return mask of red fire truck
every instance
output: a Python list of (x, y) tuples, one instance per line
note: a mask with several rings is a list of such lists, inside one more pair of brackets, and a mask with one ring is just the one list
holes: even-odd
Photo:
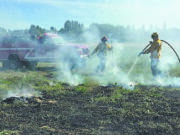
[(62, 42), (62, 38), (59, 35), (50, 33), (44, 33), (44, 35), (40, 37), (39, 36), (37, 40), (31, 40), (28, 38), (20, 37), (8, 36), (4, 38), (0, 41), (0, 61), (2, 62), (2, 66), (5, 68), (13, 69), (17, 69), (22, 67), (25, 66), (29, 68), (33, 68), (36, 67), (37, 63), (40, 62), (60, 62), (64, 63), (68, 62), (71, 68), (75, 67), (75, 66), (85, 62), (85, 60), (89, 53), (89, 48), (85, 45), (74, 44)]

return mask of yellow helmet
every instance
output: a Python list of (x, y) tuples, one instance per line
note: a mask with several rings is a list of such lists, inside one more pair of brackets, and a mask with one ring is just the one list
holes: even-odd
[(150, 36), (153, 38), (157, 37), (158, 39), (158, 35), (159, 36), (157, 32), (155, 32)]

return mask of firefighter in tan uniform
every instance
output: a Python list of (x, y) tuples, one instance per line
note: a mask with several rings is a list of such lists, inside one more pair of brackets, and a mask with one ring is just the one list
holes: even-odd
[(161, 55), (162, 43), (160, 39), (159, 38), (158, 34), (156, 32), (151, 35), (151, 36), (153, 40), (154, 41), (150, 41), (151, 46), (147, 49), (139, 54), (139, 56), (142, 54), (146, 54), (151, 53), (151, 57), (150, 55), (151, 61), (151, 67), (152, 73), (154, 77), (154, 78), (158, 78), (157, 77), (162, 75), (161, 71), (159, 70), (158, 66), (160, 59)]
[(106, 38), (105, 36), (101, 38), (101, 41), (94, 50), (91, 55), (97, 54), (98, 58), (99, 56), (99, 61), (100, 61), (98, 66), (96, 70), (97, 72), (101, 71), (102, 73), (105, 69), (106, 59), (107, 51), (111, 50), (112, 49), (111, 45), (106, 41), (108, 41), (107, 36)]

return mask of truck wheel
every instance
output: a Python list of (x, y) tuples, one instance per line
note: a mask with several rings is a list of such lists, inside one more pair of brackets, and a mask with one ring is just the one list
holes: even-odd
[(15, 70), (21, 68), (22, 66), (22, 65), (17, 55), (11, 55), (8, 59), (8, 68), (11, 69)]
[(38, 62), (34, 61), (29, 62), (31, 61), (25, 61), (24, 64), (26, 67), (27, 68), (31, 70), (35, 70), (37, 65), (37, 63)]
[(8, 60), (4, 61), (2, 63), (2, 68), (4, 69), (8, 69), (9, 68), (9, 64)]

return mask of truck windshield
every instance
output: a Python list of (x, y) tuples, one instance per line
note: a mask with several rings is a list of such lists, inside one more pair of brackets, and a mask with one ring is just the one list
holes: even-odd
[(65, 43), (63, 39), (59, 37), (44, 37), (43, 42), (42, 43), (46, 45), (52, 45), (53, 44), (57, 45), (61, 45)]

